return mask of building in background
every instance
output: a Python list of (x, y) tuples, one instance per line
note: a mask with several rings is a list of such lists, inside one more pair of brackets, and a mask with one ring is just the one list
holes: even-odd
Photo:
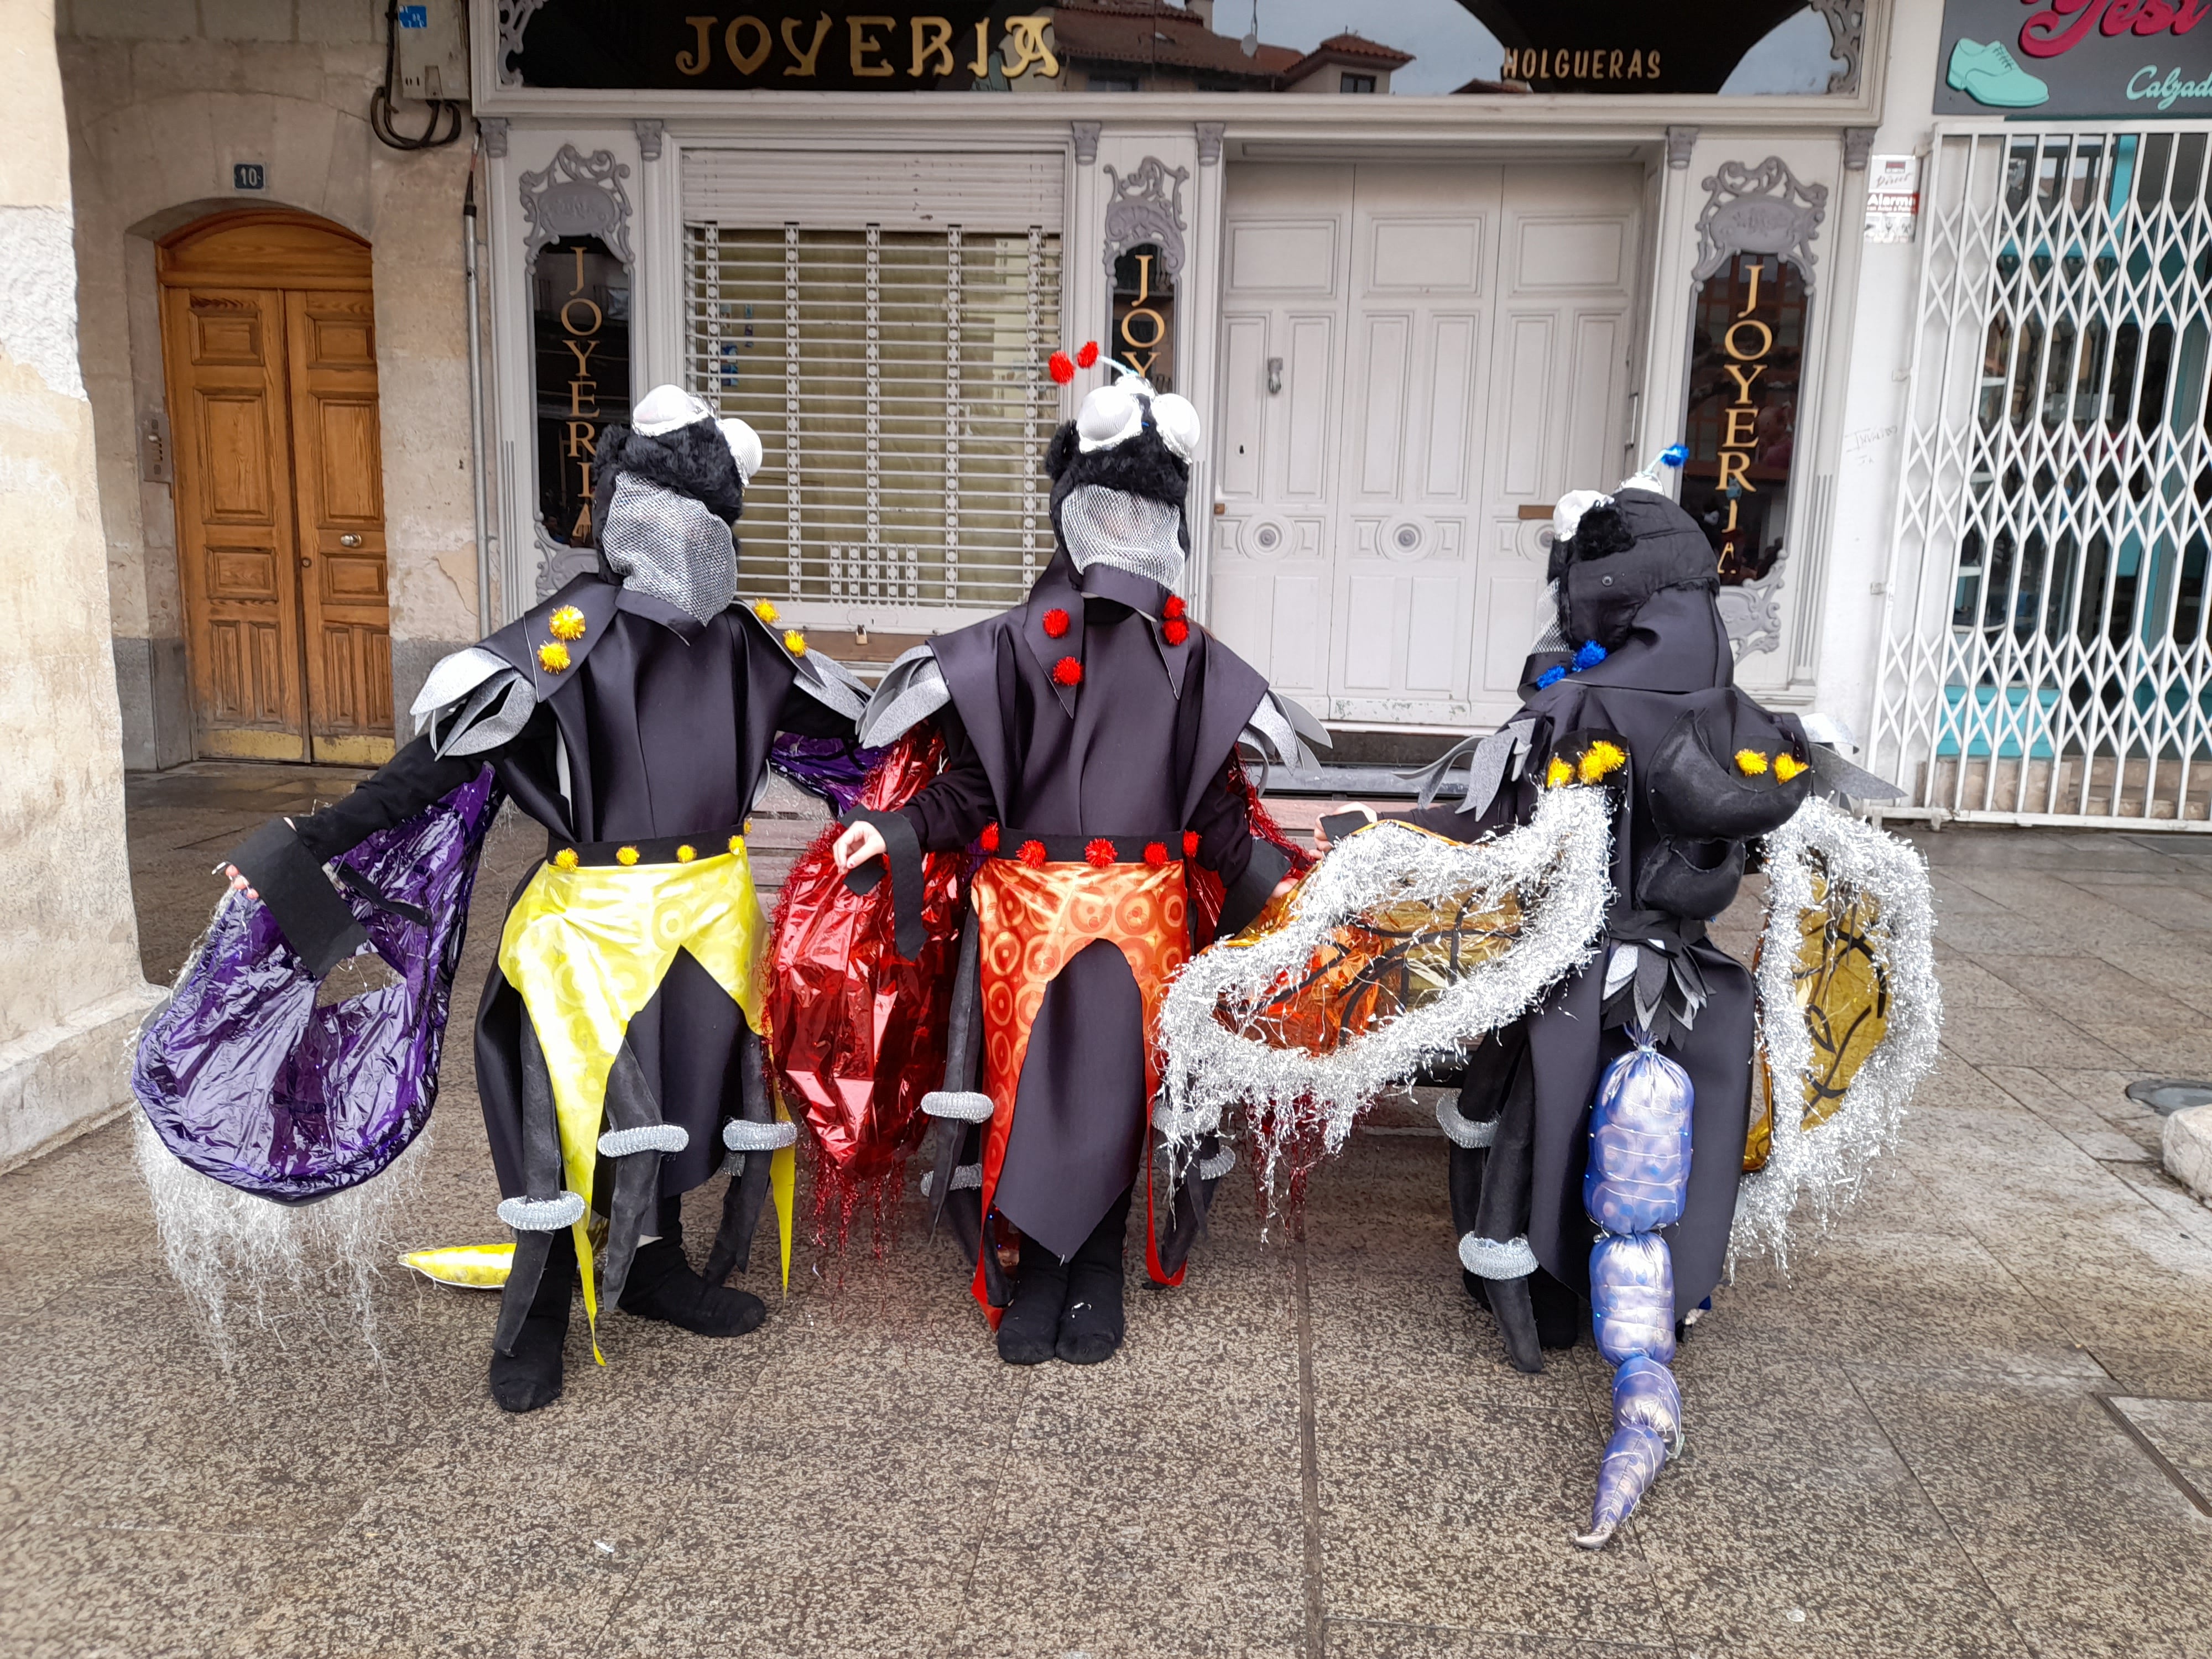
[[(590, 445), (651, 384), (677, 380), (757, 426), (769, 450), (742, 527), (744, 581), (862, 666), (1018, 596), (1051, 548), (1038, 453), (1073, 399), (1041, 373), (1049, 350), (1095, 337), (1207, 411), (1210, 444), (1196, 471), (1190, 597), (1210, 626), (1333, 725), (1350, 753), (1409, 757), (1506, 714), (1541, 599), (1551, 506), (1566, 489), (1611, 483), (1677, 438), (1692, 448), (1680, 488), (1712, 537), (1741, 680), (1766, 702), (1837, 718), (1924, 811), (2207, 823), (2205, 270), (2212, 37), (2142, 12), (2117, 35), (2010, 0), (1734, 4), (1652, 9), (1603, 0), (1395, 0), (1358, 20), (1316, 0), (883, 9), (532, 0), (404, 6), (388, 60), (381, 6), (299, 1), (251, 40), (97, 0), (68, 0), (58, 19), (127, 759), (144, 766), (208, 755), (374, 759), (430, 660), (587, 563)], [(482, 439), (471, 436), (460, 204), (472, 177), (483, 212)], [(387, 82), (401, 138), (467, 97), (468, 137), (450, 148), (393, 149), (371, 123)]]

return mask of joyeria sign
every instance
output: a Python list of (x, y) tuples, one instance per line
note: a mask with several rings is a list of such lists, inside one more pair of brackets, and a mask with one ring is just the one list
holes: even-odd
[(2212, 112), (2212, 26), (2211, 0), (1947, 0), (1935, 106), (1939, 113), (1998, 113), (2019, 119), (2059, 117), (2201, 118)]

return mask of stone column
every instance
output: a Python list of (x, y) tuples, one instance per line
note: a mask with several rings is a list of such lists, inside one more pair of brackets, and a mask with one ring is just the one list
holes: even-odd
[(125, 1060), (131, 1030), (159, 994), (143, 979), (126, 854), (119, 718), (91, 412), (79, 372), (69, 149), (51, 0), (0, 0), (0, 266), (9, 272), (9, 298), (0, 308), (0, 1168), (68, 1135), (127, 1098)]

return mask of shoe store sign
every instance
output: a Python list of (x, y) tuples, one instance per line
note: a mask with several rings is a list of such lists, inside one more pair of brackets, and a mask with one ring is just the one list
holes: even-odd
[(1937, 114), (1997, 114), (2027, 120), (2050, 118), (2201, 118), (2212, 114), (2212, 0), (1951, 0), (1947, 1), (1935, 104)]

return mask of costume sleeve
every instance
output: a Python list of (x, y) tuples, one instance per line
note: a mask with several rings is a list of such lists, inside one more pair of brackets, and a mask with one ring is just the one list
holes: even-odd
[(368, 943), (368, 935), (324, 872), (324, 865), (377, 833), (406, 823), (477, 777), (486, 763), (483, 755), (439, 758), (426, 735), (406, 745), (389, 763), (340, 802), (294, 820), (273, 819), (231, 853), (228, 860), (243, 873), (295, 952), (317, 977)]
[(954, 708), (949, 704), (934, 715), (945, 742), (945, 763), (942, 770), (899, 811), (913, 828), (922, 848), (933, 852), (967, 848), (996, 817), (996, 807), (987, 773)]
[(1277, 846), (1253, 834), (1243, 791), (1232, 787), (1226, 767), (1200, 798), (1190, 826), (1198, 835), (1197, 862), (1220, 876), (1225, 888), (1218, 933), (1223, 938), (1241, 929), (1257, 915), (1289, 869), (1289, 859)]
[(343, 799), (310, 815), (293, 818), (292, 826), (302, 848), (319, 862), (326, 862), (353, 848), (368, 836), (410, 819), (478, 775), (489, 756), (436, 757), (427, 734), (404, 746), (388, 763)]

